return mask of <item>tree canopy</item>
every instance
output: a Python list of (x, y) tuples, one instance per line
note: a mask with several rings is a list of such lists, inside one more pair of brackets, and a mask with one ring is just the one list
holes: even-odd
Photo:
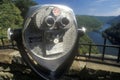
[(24, 19), (26, 15), (26, 13), (27, 13), (30, 6), (38, 5), (37, 4), (35, 1), (31, 0), (13, 0), (12, 2), (19, 8), (21, 12), (21, 15)]
[(115, 44), (120, 45), (120, 23), (117, 24), (112, 26), (104, 31), (103, 34), (107, 35), (105, 36), (111, 43)]
[(6, 34), (5, 31), (6, 31), (8, 27), (15, 28), (22, 27), (23, 20), (20, 14), (21, 14), (21, 11), (9, 0), (2, 0), (0, 4), (0, 33), (1, 35), (5, 35)]
[(0, 35), (4, 35), (3, 36), (7, 33), (6, 32), (9, 27), (13, 28), (17, 28), (22, 27), (23, 22), (23, 18), (25, 18), (27, 12), (30, 6), (32, 6), (38, 4), (34, 1), (32, 0), (0, 0)]

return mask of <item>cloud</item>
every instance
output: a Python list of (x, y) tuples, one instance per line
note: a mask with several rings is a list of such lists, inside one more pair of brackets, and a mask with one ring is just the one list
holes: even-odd
[(118, 4), (113, 4), (112, 3), (111, 8), (116, 8), (120, 7), (120, 5)]
[(94, 15), (94, 13), (95, 13), (97, 9), (95, 8), (92, 8), (88, 9), (89, 14), (88, 12), (89, 15)]
[(112, 10), (112, 11), (105, 14), (103, 15), (110, 16), (116, 16), (120, 15), (120, 8), (116, 8), (118, 9)]
[(105, 12), (98, 10), (100, 9), (94, 8), (90, 8), (86, 14), (86, 15), (90, 15), (101, 16), (116, 16), (120, 15), (120, 7), (117, 8), (110, 11), (106, 10)]
[(120, 15), (120, 8), (119, 8), (115, 9), (115, 10), (111, 12), (111, 15)]
[(91, 8), (90, 7), (89, 12), (93, 12), (97, 10), (95, 8)]
[(97, 0), (96, 3), (101, 3), (109, 0)]
[(115, 16), (120, 15), (120, 4), (119, 6), (120, 2), (120, 1), (116, 0), (115, 1), (109, 0), (98, 0), (94, 1), (93, 3), (91, 3), (90, 7), (92, 7), (88, 9), (88, 13), (86, 14), (90, 15), (103, 16)]
[(108, 1), (110, 0), (96, 0), (94, 1), (91, 3), (90, 2), (90, 6), (104, 6), (102, 4), (107, 2)]
[(102, 13), (98, 12), (100, 13), (96, 12), (92, 15), (99, 16), (116, 16), (120, 15), (120, 8), (118, 8), (111, 11)]

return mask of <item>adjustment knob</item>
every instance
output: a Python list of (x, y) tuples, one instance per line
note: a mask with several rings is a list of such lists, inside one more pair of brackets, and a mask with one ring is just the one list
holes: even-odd
[(57, 38), (55, 38), (54, 41), (55, 44), (59, 43), (59, 39)]

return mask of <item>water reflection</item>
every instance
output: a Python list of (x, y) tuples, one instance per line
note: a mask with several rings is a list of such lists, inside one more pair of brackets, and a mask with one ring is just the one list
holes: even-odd
[[(87, 33), (90, 38), (92, 39), (95, 44), (104, 44), (104, 38), (102, 36), (102, 31), (103, 31), (111, 26), (110, 24), (106, 24), (104, 25), (103, 25), (101, 29), (97, 32), (95, 31), (89, 32)], [(117, 56), (118, 52), (118, 49), (109, 47), (106, 47), (106, 51), (105, 52), (106, 54), (115, 55)], [(98, 48), (101, 54), (103, 51), (103, 47), (98, 47)], [(108, 41), (107, 39), (107, 44), (112, 44)]]

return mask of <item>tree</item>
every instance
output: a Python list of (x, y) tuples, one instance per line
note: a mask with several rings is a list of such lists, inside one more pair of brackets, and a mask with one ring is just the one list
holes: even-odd
[(22, 13), (21, 14), (22, 17), (25, 18), (26, 14), (27, 13), (30, 6), (38, 5), (37, 4), (35, 1), (31, 0), (13, 0), (13, 3), (19, 8)]
[(107, 29), (102, 33), (106, 35), (105, 37), (113, 44), (120, 45), (120, 23), (115, 24), (117, 25), (113, 25), (109, 28)]
[(0, 33), (1, 35), (5, 35), (8, 27), (15, 28), (23, 27), (22, 26), (23, 20), (20, 14), (21, 14), (20, 10), (9, 0), (2, 0), (0, 4)]

